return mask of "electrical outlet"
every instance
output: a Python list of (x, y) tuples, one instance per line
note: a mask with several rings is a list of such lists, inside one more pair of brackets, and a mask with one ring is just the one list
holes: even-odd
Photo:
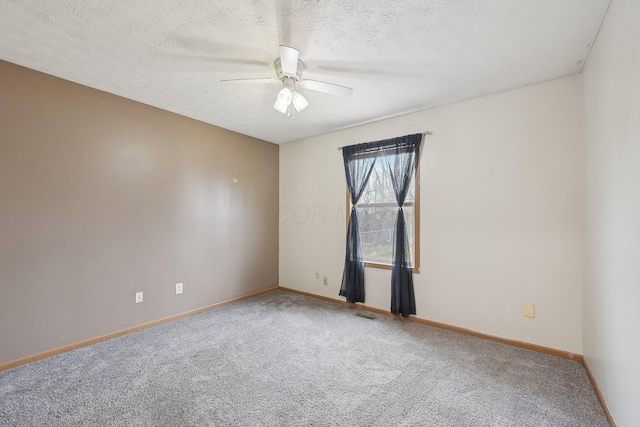
[(324, 276), (323, 279), (323, 285), (326, 285), (324, 286), (328, 285), (328, 280), (327, 276)]
[(183, 292), (183, 283), (177, 283), (175, 286), (175, 293), (176, 295), (184, 293)]
[(315, 273), (315, 277), (316, 279), (320, 279), (320, 274), (317, 270)]
[(527, 317), (534, 318), (535, 316), (535, 306), (532, 304), (525, 304), (524, 309), (524, 315)]
[(143, 301), (143, 292), (141, 291), (135, 293), (135, 303), (142, 303)]

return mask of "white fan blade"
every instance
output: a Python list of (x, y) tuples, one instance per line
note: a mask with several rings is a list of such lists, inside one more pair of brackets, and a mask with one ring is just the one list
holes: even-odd
[(284, 45), (280, 45), (280, 56), (282, 72), (285, 74), (293, 76), (297, 73), (298, 62), (299, 56), (299, 52), (297, 49)]
[(329, 94), (347, 98), (351, 96), (353, 92), (353, 89), (348, 87), (338, 85), (320, 81), (304, 79), (299, 81), (300, 86), (306, 89), (317, 91)]
[(280, 80), (273, 78), (245, 78), (241, 79), (226, 79), (219, 81), (222, 83), (245, 83), (253, 84), (276, 83), (280, 83)]

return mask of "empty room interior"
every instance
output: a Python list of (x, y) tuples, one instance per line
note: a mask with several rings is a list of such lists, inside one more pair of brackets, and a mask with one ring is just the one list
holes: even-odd
[[(47, 425), (212, 425), (639, 426), (640, 420), (640, 137), (640, 3), (636, 0), (339, 1), (335, 0), (176, 1), (23, 1), (0, 1), (0, 426)], [(368, 190), (386, 181), (385, 202)]]

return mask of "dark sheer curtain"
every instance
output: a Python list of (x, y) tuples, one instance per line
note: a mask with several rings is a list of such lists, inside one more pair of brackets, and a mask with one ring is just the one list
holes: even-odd
[(358, 218), (356, 206), (367, 184), (377, 157), (377, 151), (370, 150), (367, 144), (359, 144), (342, 148), (346, 179), (352, 207), (348, 221), (345, 261), (342, 283), (339, 295), (346, 297), (348, 303), (365, 302), (364, 279), (364, 263), (362, 253), (362, 245)]
[(416, 314), (410, 247), (406, 230), (406, 224), (403, 206), (412, 180), (414, 176), (419, 155), (419, 151), (422, 140), (422, 134), (416, 134), (392, 139), (392, 147), (386, 148), (382, 157), (389, 171), (398, 207), (398, 211), (394, 234), (393, 256), (391, 286), (391, 313), (405, 317)]

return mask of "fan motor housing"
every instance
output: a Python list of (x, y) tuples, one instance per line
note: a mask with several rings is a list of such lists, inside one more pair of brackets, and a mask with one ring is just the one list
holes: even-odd
[(288, 77), (292, 78), (296, 81), (300, 80), (304, 66), (304, 63), (300, 60), (298, 60), (297, 69), (295, 75), (291, 75), (287, 74), (282, 71), (281, 63), (281, 59), (279, 58), (275, 60), (274, 64), (276, 71), (278, 79), (283, 80)]

